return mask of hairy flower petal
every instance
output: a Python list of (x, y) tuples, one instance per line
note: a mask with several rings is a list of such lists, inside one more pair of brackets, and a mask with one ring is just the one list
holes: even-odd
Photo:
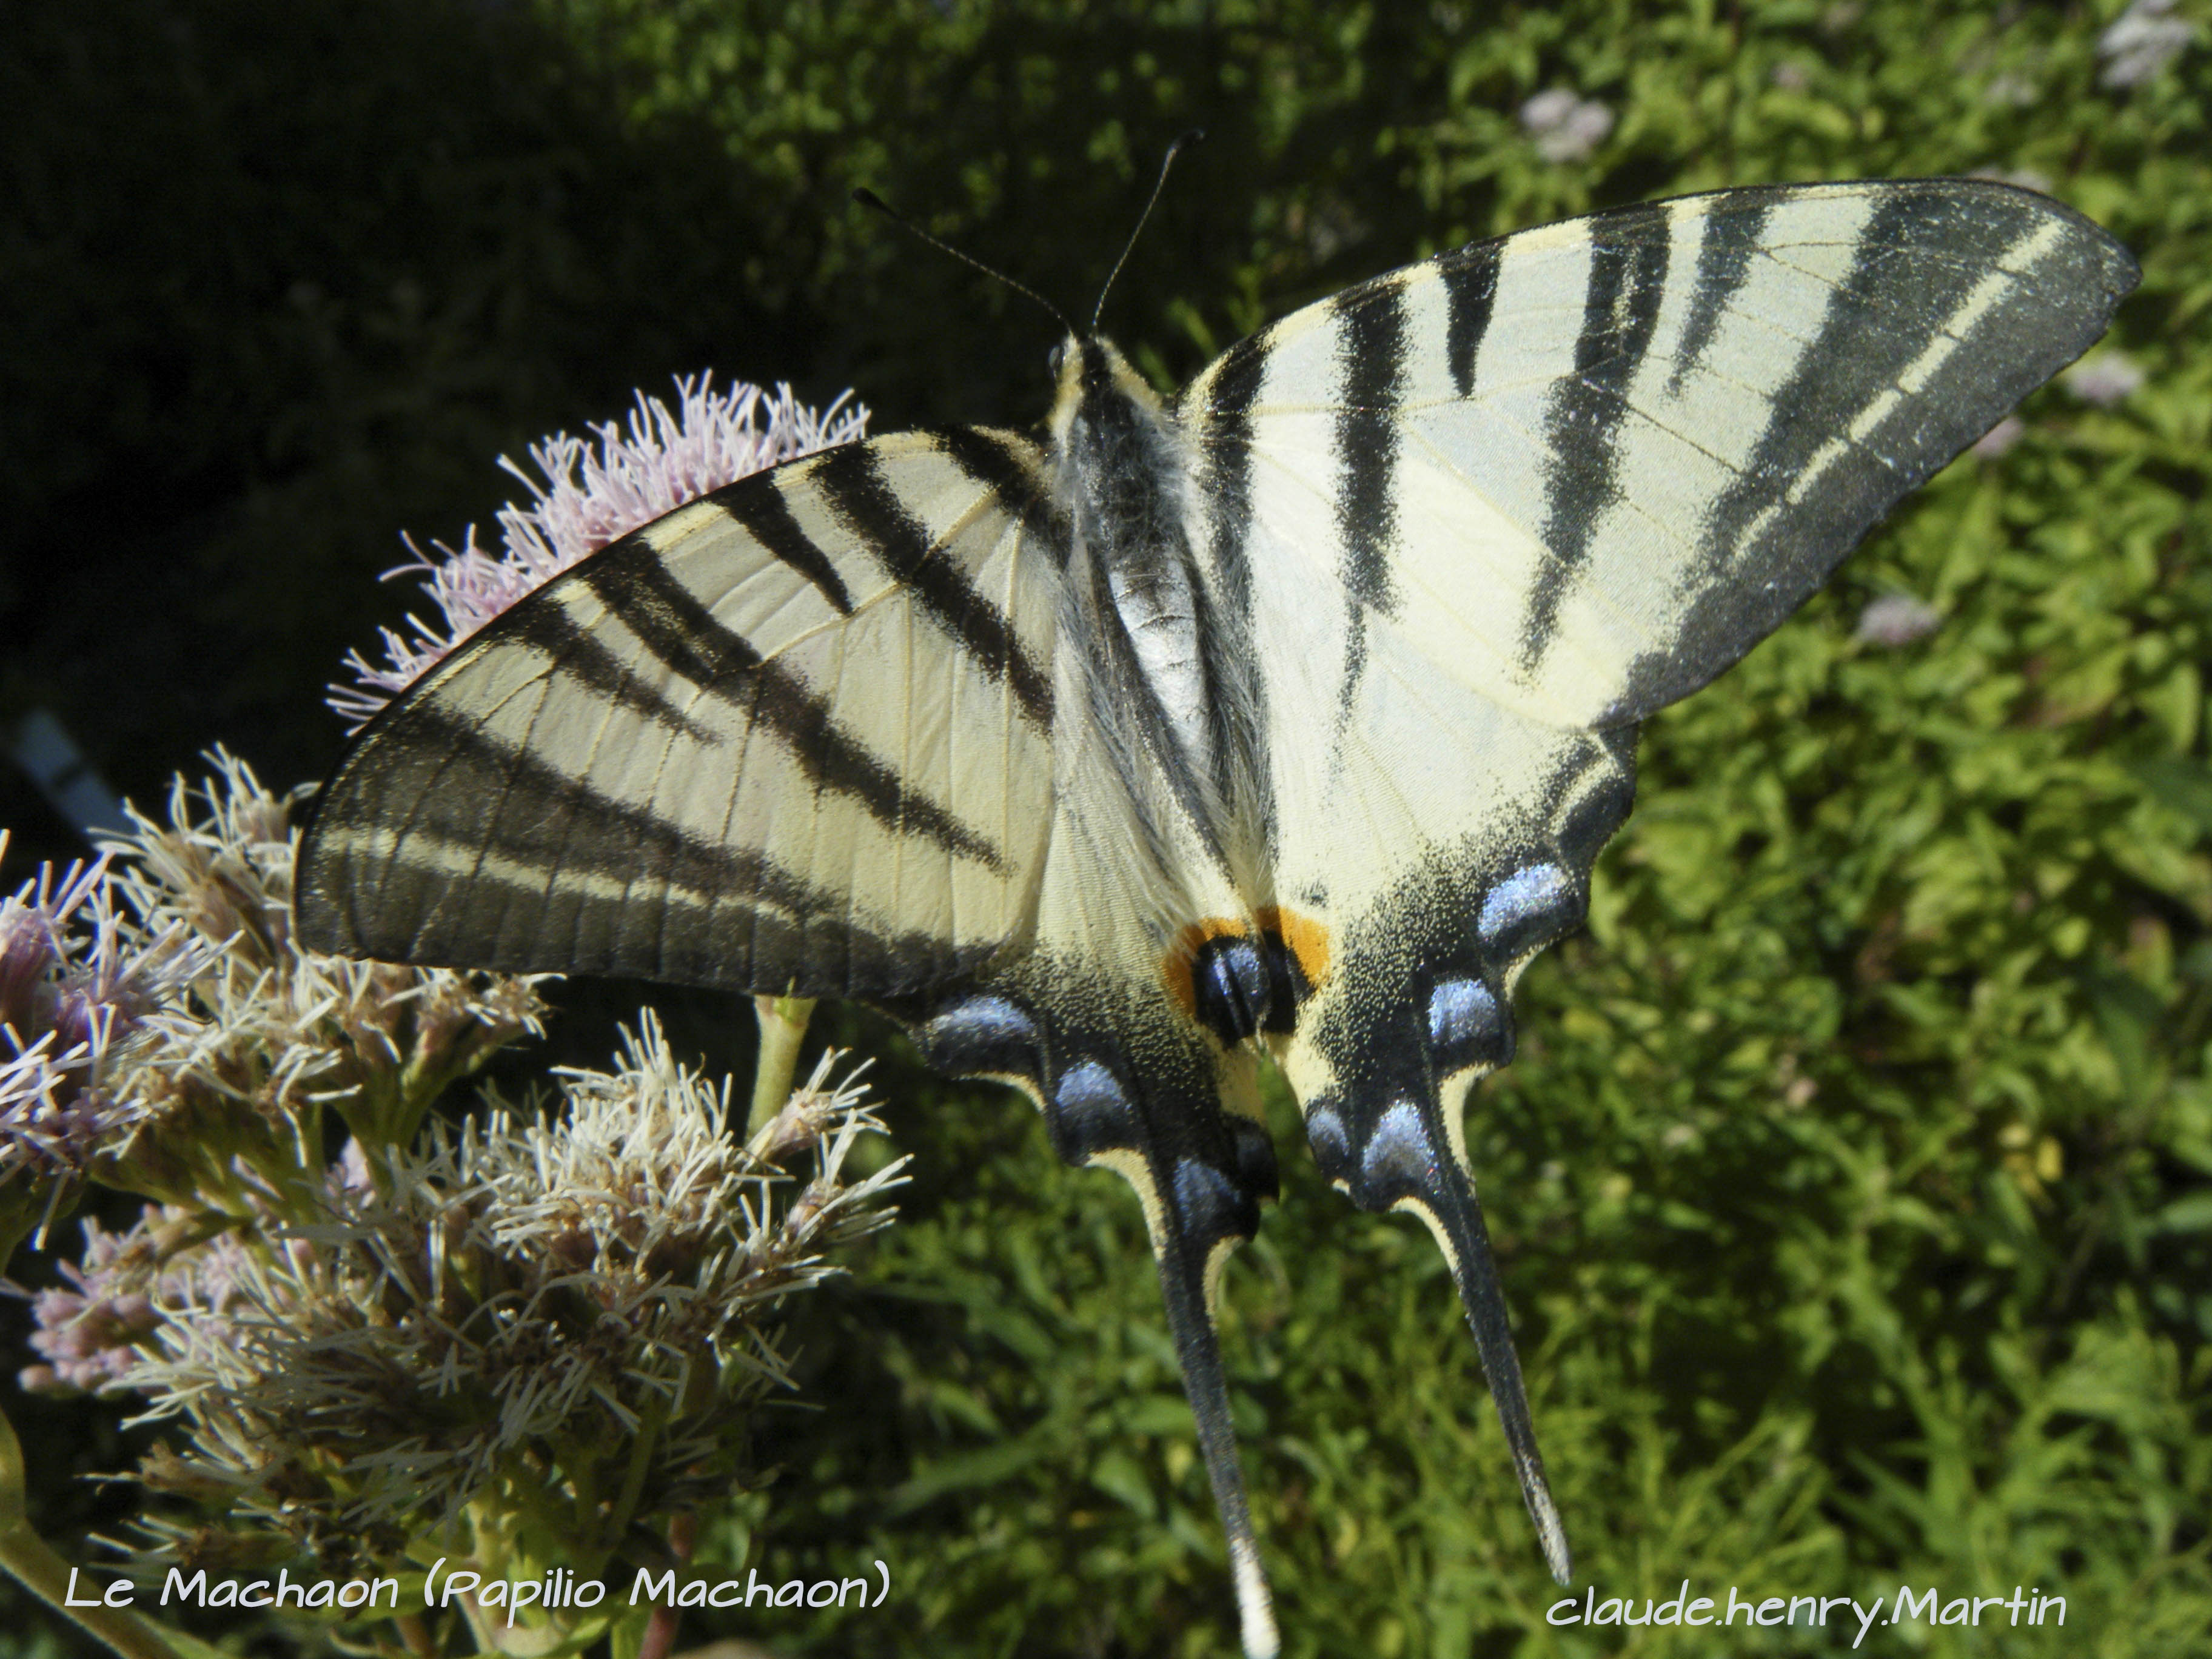
[(441, 543), (388, 574), (419, 572), (439, 611), (436, 622), (410, 617), (409, 636), (381, 629), (385, 662), (374, 665), (356, 652), (346, 661), (356, 684), (331, 687), (330, 704), (357, 728), (467, 637), (524, 596), (599, 548), (687, 502), (752, 473), (865, 435), (868, 412), (843, 392), (822, 411), (799, 402), (787, 384), (769, 392), (744, 381), (719, 392), (706, 374), (677, 380), (677, 408), (639, 392), (626, 428), (613, 421), (591, 428), (592, 440), (559, 434), (532, 447), (529, 456), (543, 481), (503, 456), (500, 464), (532, 492), (528, 506), (507, 505), (497, 514), (502, 544), (497, 554), (479, 548), (471, 526), (457, 550)]

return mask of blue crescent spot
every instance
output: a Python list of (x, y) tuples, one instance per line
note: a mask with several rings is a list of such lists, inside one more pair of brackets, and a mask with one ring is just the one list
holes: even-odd
[(985, 995), (968, 1000), (931, 1019), (927, 1032), (933, 1042), (963, 1044), (988, 1048), (1008, 1044), (1035, 1043), (1037, 1035), (1036, 1025), (1029, 1016), (1006, 998)]
[(1054, 1091), (1050, 1125), (1056, 1149), (1066, 1161), (1079, 1164), (1100, 1151), (1128, 1146), (1133, 1139), (1130, 1103), (1109, 1069), (1097, 1060), (1085, 1060), (1067, 1069), (1060, 1079)]
[(1362, 1160), (1362, 1180), (1370, 1186), (1404, 1183), (1425, 1189), (1434, 1179), (1437, 1157), (1416, 1107), (1411, 1102), (1401, 1100), (1384, 1113), (1370, 1136)]
[(1340, 1115), (1333, 1103), (1317, 1103), (1310, 1107), (1305, 1116), (1306, 1132), (1317, 1164), (1326, 1176), (1334, 1179), (1344, 1168), (1349, 1160), (1349, 1139)]
[(1068, 1068), (1062, 1075), (1055, 1089), (1054, 1102), (1060, 1109), (1085, 1115), (1105, 1111), (1117, 1114), (1127, 1111), (1127, 1101), (1109, 1069), (1097, 1060), (1085, 1060)]
[(1493, 942), (1505, 931), (1556, 906), (1572, 889), (1567, 874), (1556, 865), (1543, 862), (1518, 871), (1492, 888), (1486, 896), (1478, 921), (1478, 933), (1486, 944)]
[(1439, 981), (1431, 991), (1427, 1011), (1431, 1043), (1436, 1049), (1452, 1052), (1494, 1040), (1499, 1026), (1498, 1006), (1489, 988), (1479, 980), (1462, 978)]

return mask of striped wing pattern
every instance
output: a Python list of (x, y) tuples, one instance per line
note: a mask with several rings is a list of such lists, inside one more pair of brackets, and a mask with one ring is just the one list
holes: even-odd
[(1546, 1488), (1461, 1131), (1467, 1089), (1512, 1054), (1509, 992), (1531, 955), (1582, 921), (1592, 860), (1630, 807), (1635, 722), (1729, 667), (1802, 601), (1883, 514), (2098, 337), (2136, 274), (2130, 257), (2098, 228), (2049, 199), (1997, 184), (1945, 180), (1738, 191), (1626, 209), (1468, 247), (1345, 291), (1232, 348), (1185, 392), (1177, 408), (1192, 446), (1208, 580), (1224, 605), (1240, 608), (1262, 671), (1274, 896), (1328, 927), (1333, 966), (1277, 1051), (1302, 1105), (1316, 1162), (1364, 1208), (1407, 1207), (1429, 1222), (1449, 1258), (1548, 1557), (1564, 1580), (1567, 1552)]
[(1741, 190), (1625, 209), (1463, 248), (1348, 289), (1231, 349), (1179, 401), (1220, 507), (1216, 565), (1236, 563), (1250, 514), (1305, 527), (1273, 562), (1243, 554), (1253, 580), (1276, 572), (1330, 615), (1310, 624), (1342, 638), (1340, 702), (1354, 693), (1365, 639), (1386, 623), (1428, 661), (1502, 705), (1562, 728), (1637, 720), (1721, 672), (1794, 609), (1887, 509), (2094, 339), (2135, 268), (2105, 232), (2048, 198), (2000, 184), (1935, 181)]
[(1881, 515), (2100, 334), (2136, 270), (2108, 235), (2050, 199), (1996, 184), (1942, 180), (1747, 189), (1626, 209), (1460, 249), (1342, 292), (1235, 346), (1163, 408), (1102, 342), (1073, 342), (1048, 447), (1002, 432), (927, 432), (848, 447), (735, 484), (614, 544), (489, 626), (371, 727), (327, 789), (302, 855), (301, 935), (314, 946), (418, 962), (633, 975), (750, 990), (867, 997), (905, 1020), (938, 1068), (1013, 1081), (1042, 1106), (1061, 1156), (1122, 1173), (1141, 1198), (1207, 1466), (1227, 1528), (1248, 1654), (1273, 1654), (1275, 1632), (1238, 1468), (1212, 1312), (1222, 1263), (1277, 1188), (1256, 1068), (1271, 1054), (1297, 1094), (1316, 1161), (1360, 1206), (1420, 1214), (1449, 1257), (1549, 1565), (1568, 1573), (1460, 1126), (1468, 1089), (1513, 1053), (1510, 992), (1534, 953), (1582, 921), (1594, 858), (1630, 810), (1637, 722), (1723, 672), (1800, 603)]
[(896, 996), (975, 970), (1027, 939), (1049, 817), (1055, 569), (1062, 538), (1045, 502), (1038, 448), (1011, 434), (910, 434), (843, 448), (732, 484), (613, 544), (492, 623), (369, 727), (324, 793), (301, 858), (302, 936), (334, 951), (423, 963), (623, 975), (806, 995)]

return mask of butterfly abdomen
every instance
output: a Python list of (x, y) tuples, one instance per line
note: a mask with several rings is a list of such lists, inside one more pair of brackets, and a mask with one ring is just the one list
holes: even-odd
[[(1263, 890), (1267, 858), (1252, 782), (1262, 770), (1255, 749), (1256, 666), (1218, 617), (1194, 555), (1187, 444), (1159, 399), (1108, 342), (1070, 340), (1062, 349), (1059, 393), (1051, 422), (1057, 486), (1073, 532), (1063, 624), (1090, 685), (1089, 708), (1140, 819), (1134, 839), (1152, 854), (1147, 886), (1162, 885), (1161, 933), (1221, 907), (1223, 898)], [(1165, 878), (1169, 871), (1197, 875), (1196, 882)]]
[[(1158, 401), (1103, 341), (1074, 343), (1066, 353), (1054, 428), (1060, 485), (1075, 532), (1079, 574), (1091, 590), (1084, 624), (1101, 634), (1122, 702), (1132, 693), (1151, 719), (1152, 744), (1162, 762), (1185, 774), (1184, 792), (1203, 795), (1217, 742), (1210, 712), (1212, 690), (1202, 653), (1194, 566), (1180, 508), (1183, 493), (1176, 453), (1161, 422)], [(1210, 803), (1194, 803), (1202, 818), (1211, 818)]]

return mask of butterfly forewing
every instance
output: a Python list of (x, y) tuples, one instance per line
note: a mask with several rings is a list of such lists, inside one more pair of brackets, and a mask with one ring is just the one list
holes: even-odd
[(492, 623), (371, 726), (326, 790), (302, 856), (301, 926), (310, 944), (392, 959), (544, 970), (603, 972), (799, 994), (897, 995), (973, 971), (1027, 938), (1050, 816), (1055, 538), (1034, 445), (1008, 434), (908, 434), (841, 449), (731, 486), (612, 544)]
[[(1742, 190), (1622, 210), (1460, 249), (1313, 305), (1224, 354), (1182, 397), (1209, 586), (1249, 633), (1260, 672), (1273, 851), (1282, 902), (1320, 906), (1346, 975), (1360, 978), (1367, 908), (1423, 870), (1457, 893), (1470, 937), (1490, 884), (1552, 863), (1559, 813), (1626, 763), (1589, 735), (1634, 722), (1725, 669), (1792, 610), (1882, 514), (2094, 338), (2134, 280), (2134, 263), (2103, 231), (2051, 199), (1996, 183), (1936, 180)], [(1433, 950), (1388, 947), (1409, 999)], [(1597, 842), (1577, 843), (1560, 890), (1578, 892)]]
[(1496, 702), (1561, 726), (1635, 720), (1711, 678), (1794, 609), (1878, 517), (2094, 339), (2133, 277), (2133, 263), (2101, 230), (2046, 197), (1975, 180), (1748, 189), (1623, 210), (1465, 248), (1344, 292), (1235, 347), (1187, 390), (1181, 404), (1207, 478), (1226, 482), (1230, 517), (1272, 494), (1307, 527), (1297, 580), (1337, 591), (1352, 605), (1345, 638), (1387, 623), (1404, 630), (1426, 658)]

